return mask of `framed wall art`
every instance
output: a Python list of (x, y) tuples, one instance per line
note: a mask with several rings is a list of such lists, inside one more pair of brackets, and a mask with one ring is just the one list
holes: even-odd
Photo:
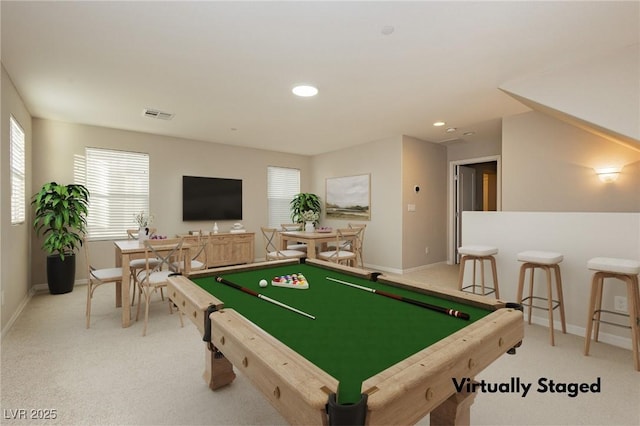
[(328, 178), (326, 179), (325, 214), (328, 219), (359, 220), (370, 220), (370, 174), (363, 175)]

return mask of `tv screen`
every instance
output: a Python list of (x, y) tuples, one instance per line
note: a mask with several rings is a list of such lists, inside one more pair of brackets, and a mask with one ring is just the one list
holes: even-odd
[(183, 221), (218, 220), (242, 220), (242, 180), (236, 179), (215, 178), (207, 177), (183, 176)]

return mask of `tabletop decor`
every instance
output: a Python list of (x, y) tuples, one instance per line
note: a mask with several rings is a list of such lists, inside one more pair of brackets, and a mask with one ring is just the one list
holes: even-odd
[(75, 281), (75, 251), (82, 246), (87, 223), (86, 218), (88, 213), (89, 191), (85, 186), (76, 184), (62, 185), (55, 182), (50, 182), (43, 185), (39, 191), (33, 197), (31, 204), (35, 206), (35, 216), (33, 227), (37, 236), (45, 236), (42, 247), (48, 253), (47, 262), (47, 278), (50, 294), (60, 294), (72, 292)]
[(326, 217), (330, 219), (357, 220), (370, 220), (370, 174), (363, 175), (329, 178), (326, 179), (326, 186), (325, 209)]
[(155, 217), (151, 214), (146, 214), (143, 210), (139, 213), (134, 215), (134, 219), (137, 224), (139, 229), (138, 234), (138, 240), (143, 241), (150, 238), (149, 232), (149, 228)]
[(307, 210), (307, 211), (302, 212), (301, 217), (302, 219), (305, 223), (305, 231), (308, 232), (314, 232), (315, 228), (315, 223), (318, 219), (320, 215), (316, 212), (311, 210)]

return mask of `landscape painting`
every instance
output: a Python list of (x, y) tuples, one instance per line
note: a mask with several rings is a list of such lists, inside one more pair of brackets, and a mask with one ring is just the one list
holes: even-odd
[(325, 214), (328, 219), (359, 220), (370, 220), (370, 174), (331, 178), (326, 178)]

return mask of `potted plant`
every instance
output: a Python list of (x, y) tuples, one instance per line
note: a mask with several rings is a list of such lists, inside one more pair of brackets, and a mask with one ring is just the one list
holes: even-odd
[(291, 220), (295, 223), (304, 223), (303, 212), (310, 211), (317, 213), (317, 217), (314, 221), (316, 224), (321, 212), (321, 205), (319, 197), (315, 194), (311, 193), (299, 193), (294, 196), (290, 203), (291, 213)]
[(41, 247), (48, 253), (47, 260), (47, 278), (50, 294), (60, 294), (72, 292), (75, 280), (75, 251), (82, 246), (84, 235), (86, 231), (86, 218), (88, 211), (89, 191), (85, 186), (76, 184), (62, 185), (55, 182), (50, 182), (43, 185), (39, 192), (34, 195), (31, 204), (35, 206), (35, 217), (33, 226), (37, 236), (41, 235), (45, 238)]

